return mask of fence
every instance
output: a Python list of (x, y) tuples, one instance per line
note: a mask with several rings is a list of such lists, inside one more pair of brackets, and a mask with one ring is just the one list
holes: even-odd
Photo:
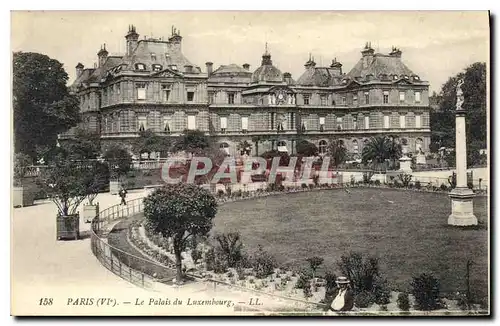
[[(136, 285), (146, 288), (153, 288), (156, 281), (164, 279), (173, 274), (172, 270), (165, 266), (148, 259), (143, 258), (126, 252), (107, 243), (107, 237), (117, 222), (142, 212), (143, 208), (143, 198), (139, 198), (127, 202), (125, 206), (117, 205), (112, 206), (102, 211), (93, 219), (91, 227), (91, 249), (93, 253), (103, 266), (120, 277)], [(155, 278), (149, 276), (156, 274)]]

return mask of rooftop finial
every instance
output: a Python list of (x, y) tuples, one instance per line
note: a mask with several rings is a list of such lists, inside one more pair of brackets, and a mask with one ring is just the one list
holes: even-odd
[(265, 53), (266, 55), (269, 54), (268, 49), (268, 44), (266, 41), (265, 46)]
[(104, 43), (104, 48), (103, 48), (106, 52), (106, 43)]
[(309, 61), (311, 61), (312, 60), (311, 53), (310, 51), (309, 56)]

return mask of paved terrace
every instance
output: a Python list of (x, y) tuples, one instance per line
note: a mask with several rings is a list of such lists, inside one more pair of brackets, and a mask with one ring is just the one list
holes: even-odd
[[(159, 315), (182, 314), (234, 314), (234, 309), (223, 306), (187, 306), (187, 299), (196, 300), (231, 300), (235, 302), (248, 302), (250, 298), (257, 298), (254, 294), (219, 287), (215, 290), (212, 284), (198, 282), (177, 288), (157, 283), (153, 291), (140, 288), (122, 279), (105, 268), (94, 256), (91, 251), (89, 234), (90, 224), (80, 221), (80, 234), (83, 239), (76, 241), (56, 241), (56, 206), (50, 201), (37, 201), (34, 206), (13, 209), (11, 227), (11, 315)], [(107, 194), (98, 194), (96, 201), (100, 203), (101, 210), (119, 203), (119, 196)], [(158, 299), (169, 299), (173, 302), (176, 297), (184, 301), (182, 306), (148, 305), (151, 298)], [(291, 304), (274, 300), (268, 296), (260, 296), (259, 301), (264, 303), (266, 307), (278, 309)], [(97, 298), (117, 298), (118, 306), (96, 306)], [(68, 299), (93, 298), (93, 305), (68, 305)], [(144, 190), (129, 191), (127, 200), (144, 197)], [(40, 298), (53, 298), (53, 305), (45, 306), (39, 304)], [(144, 301), (144, 306), (135, 306), (136, 298)], [(124, 304), (123, 301), (130, 301), (132, 304)]]

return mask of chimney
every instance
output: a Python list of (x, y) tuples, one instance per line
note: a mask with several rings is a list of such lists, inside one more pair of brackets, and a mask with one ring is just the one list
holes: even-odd
[(391, 56), (401, 58), (402, 52), (399, 48), (393, 46), (392, 49), (392, 51), (388, 54)]
[(212, 74), (213, 70), (213, 63), (211, 62), (206, 62), (206, 67), (208, 76), (210, 76)]
[(246, 70), (249, 71), (250, 67), (251, 66), (247, 63), (245, 63), (241, 66)]
[(83, 64), (79, 62), (76, 67), (76, 75), (77, 79), (82, 73), (84, 68), (84, 65)]
[(185, 73), (192, 73), (193, 71), (193, 66), (188, 64), (189, 65), (184, 65)]
[(292, 83), (291, 73), (287, 72), (285, 72), (284, 74), (283, 72), (283, 77), (285, 82), (289, 85), (293, 84)]
[(367, 42), (365, 45), (364, 49), (361, 51), (363, 60), (363, 69), (365, 69), (369, 67), (373, 61), (374, 54), (374, 50), (371, 46), (371, 42)]
[(127, 56), (130, 56), (134, 50), (137, 46), (139, 37), (139, 35), (136, 31), (136, 27), (133, 25), (129, 25), (129, 29), (127, 35), (125, 36), (127, 45), (126, 52)]
[(332, 61), (332, 64), (330, 66), (331, 69), (334, 73), (334, 75), (339, 76), (343, 75), (342, 74), (342, 64), (336, 60), (336, 58), (335, 57)]
[(173, 26), (172, 25), (171, 35), (168, 39), (172, 49), (176, 51), (181, 52), (181, 46), (182, 38), (180, 35), (180, 30), (178, 30)]
[(312, 69), (315, 67), (316, 63), (314, 61), (314, 57), (311, 56), (311, 52), (309, 55), (309, 60), (304, 64), (306, 65), (304, 65), (307, 70)]
[(97, 54), (98, 56), (98, 65), (99, 67), (103, 66), (108, 56), (108, 53), (106, 49), (106, 45), (105, 43), (103, 48), (102, 46), (100, 50)]

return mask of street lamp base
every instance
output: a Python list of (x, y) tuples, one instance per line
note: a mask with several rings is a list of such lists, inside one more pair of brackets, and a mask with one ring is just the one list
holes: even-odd
[(475, 195), (473, 191), (467, 188), (455, 188), (450, 192), (449, 196), (451, 199), (452, 213), (449, 215), (448, 222), (449, 225), (458, 226), (473, 226), (478, 224), (478, 221), (476, 217), (473, 212), (473, 199)]

